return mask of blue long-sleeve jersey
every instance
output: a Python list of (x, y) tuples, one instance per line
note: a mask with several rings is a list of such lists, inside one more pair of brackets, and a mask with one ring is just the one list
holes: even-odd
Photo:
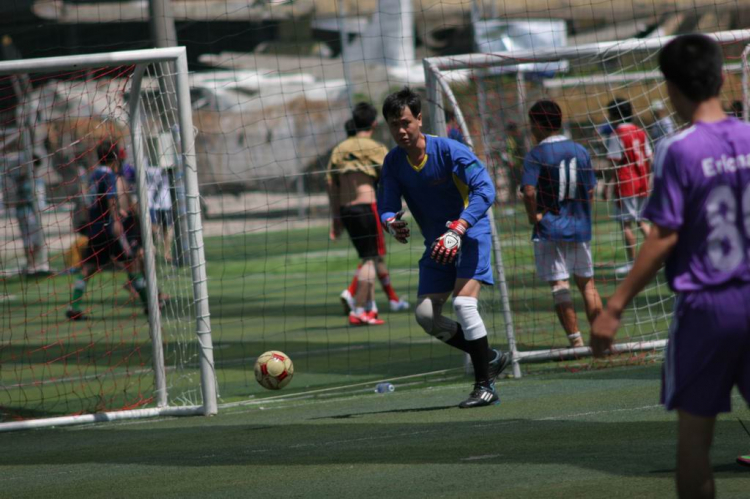
[(487, 212), (495, 200), (495, 190), (491, 179), (485, 167), (468, 147), (453, 140), (426, 135), (426, 156), (420, 165), (413, 165), (402, 148), (396, 147), (389, 152), (384, 161), (377, 195), (378, 211), (383, 222), (401, 209), (403, 197), (422, 231), (427, 246), (446, 231), (446, 222), (462, 218), (470, 224), (467, 235), (472, 236), (490, 233), (490, 224)]

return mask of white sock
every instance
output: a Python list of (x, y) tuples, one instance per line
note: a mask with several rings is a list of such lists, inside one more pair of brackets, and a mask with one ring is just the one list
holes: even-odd
[(369, 301), (365, 307), (365, 310), (368, 311), (372, 311), (377, 312), (378, 310), (377, 306), (375, 301)]
[(567, 337), (570, 341), (574, 341), (582, 337), (581, 333), (580, 332), (576, 332), (569, 335), (567, 335)]
[(353, 310), (354, 315), (356, 315), (358, 316), (364, 313), (365, 312), (365, 308), (363, 307), (355, 307), (354, 312)]

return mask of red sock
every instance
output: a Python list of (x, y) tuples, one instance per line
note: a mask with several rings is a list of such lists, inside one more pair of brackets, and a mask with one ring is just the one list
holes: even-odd
[(358, 266), (351, 283), (348, 288), (349, 293), (353, 296), (355, 295), (357, 290), (358, 284), (358, 275), (360, 270), (362, 266), (361, 262)]
[(399, 301), (399, 298), (392, 286), (390, 280), (389, 272), (388, 274), (387, 272), (382, 274), (378, 274), (378, 278), (384, 291), (387, 295), (390, 301)]

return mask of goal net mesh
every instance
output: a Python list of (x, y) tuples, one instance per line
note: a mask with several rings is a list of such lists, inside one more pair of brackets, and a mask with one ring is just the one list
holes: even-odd
[[(544, 99), (554, 100), (563, 111), (563, 126), (560, 133), (584, 146), (591, 157), (598, 184), (593, 192), (591, 249), (596, 287), (605, 300), (625, 277), (649, 226), (648, 221), (622, 216), (626, 213), (623, 168), (646, 172), (642, 201), (650, 191), (650, 171), (659, 142), (686, 126), (673, 112), (657, 62), (659, 44), (631, 41), (626, 49), (615, 43), (593, 44), (559, 58), (554, 56), (555, 49), (526, 50), (519, 58), (511, 54), (462, 56), (468, 63), (453, 64), (450, 57), (441, 59), (446, 68), (436, 74), (450, 90), (431, 106), (430, 111), (447, 117), (446, 130), (432, 130), (442, 135), (460, 127), (454, 115), (459, 114), (465, 122), (468, 140), (494, 174), (498, 196), (494, 212), (500, 238), (515, 339), (522, 356), (546, 360), (576, 355), (556, 350), (570, 346), (556, 313), (549, 283), (538, 276), (530, 225), (523, 202), (522, 183), (525, 155), (537, 145), (530, 128), (528, 113), (533, 104)], [(637, 344), (667, 339), (674, 297), (660, 271), (632, 303), (625, 317), (617, 341)], [(743, 97), (741, 55), (748, 39), (738, 36), (722, 42), (725, 58), (725, 81), (721, 96), (728, 109), (741, 117)], [(587, 338), (589, 327), (582, 299), (571, 274), (570, 284), (580, 330)], [(634, 142), (623, 143), (623, 130), (634, 130), (633, 126), (643, 131)], [(641, 359), (648, 354), (631, 352), (611, 362), (628, 362)], [(559, 182), (575, 182), (575, 172), (566, 171)], [(626, 230), (634, 239), (628, 242)], [(553, 182), (553, 186), (569, 188)], [(522, 46), (526, 40), (515, 41)]]
[[(155, 393), (152, 347), (147, 314), (136, 281), (144, 276), (143, 260), (139, 255), (143, 234), (136, 202), (147, 202), (154, 210), (154, 227), (177, 233), (165, 247), (163, 237), (157, 237), (157, 280), (163, 305), (161, 321), (169, 405), (192, 405), (201, 403), (191, 274), (186, 258), (185, 192), (181, 174), (179, 137), (175, 132), (178, 121), (172, 69), (168, 63), (146, 65), (140, 92), (134, 96), (133, 81), (135, 66), (102, 67), (35, 74), (19, 74), (0, 77), (2, 152), (0, 159), (4, 213), (0, 219), (0, 388), (0, 421), (139, 408), (154, 405)], [(99, 188), (103, 162), (99, 161), (103, 144), (115, 158), (105, 167), (122, 180), (118, 187), (117, 203), (125, 232), (110, 252), (91, 248), (88, 242), (97, 235), (113, 233), (106, 216), (91, 208), (106, 201), (115, 186)], [(136, 195), (130, 103), (138, 99), (150, 199), (142, 200)], [(91, 320), (73, 322), (65, 316), (77, 300), (77, 311)], [(85, 293), (75, 301), (75, 290), (85, 281)], [(82, 271), (88, 263), (95, 271), (87, 278)], [(174, 224), (160, 223), (174, 216)]]
[[(446, 112), (452, 112), (467, 125), (460, 133), (491, 171), (498, 191), (493, 212), (508, 295), (499, 286), (483, 289), (479, 305), (493, 345), (506, 350), (509, 325), (521, 353), (545, 352), (548, 361), (568, 343), (556, 316), (549, 285), (537, 277), (530, 229), (519, 194), (524, 155), (533, 145), (527, 118), (528, 107), (541, 98), (556, 99), (564, 112), (564, 133), (588, 149), (599, 181), (595, 195), (592, 249), (596, 284), (602, 297), (611, 295), (630, 259), (612, 199), (602, 200), (606, 179), (618, 179), (606, 143), (614, 128), (606, 116), (609, 103), (618, 97), (632, 104), (632, 123), (645, 130), (652, 151), (655, 147), (655, 110), (661, 106), (678, 131), (683, 125), (673, 114), (656, 63), (657, 45), (645, 49), (630, 39), (576, 51), (590, 30), (593, 40), (659, 36), (662, 30), (714, 31), (742, 27), (724, 15), (689, 24), (696, 14), (655, 9), (624, 28), (622, 11), (593, 3), (572, 7), (566, 56), (553, 57), (528, 36), (527, 17), (567, 17), (548, 6), (516, 8), (498, 31), (478, 19), (479, 4), (434, 2), (429, 7), (399, 0), (329, 4), (302, 2), (234, 2), (232, 9), (211, 0), (173, 0), (179, 24), (222, 23), (221, 30), (178, 31), (178, 43), (188, 43), (190, 101), (205, 253), (215, 374), (220, 404), (253, 403), (282, 395), (325, 396), (342, 391), (371, 391), (381, 379), (403, 384), (446, 379), (465, 381), (465, 355), (424, 333), (414, 318), (423, 241), (411, 213), (412, 242), (402, 246), (386, 235), (384, 265), (375, 281), (375, 301), (383, 326), (351, 327), (340, 297), (351, 291), (360, 259), (346, 233), (331, 240), (331, 209), (326, 189), (330, 151), (347, 137), (346, 126), (356, 102), (371, 102), (379, 112), (386, 96), (408, 83), (423, 96), (424, 132), (447, 136)], [(0, 92), (0, 421), (154, 406), (157, 397), (148, 316), (133, 284), (143, 270), (128, 271), (115, 257), (88, 280), (79, 310), (93, 320), (72, 322), (66, 317), (79, 282), (91, 225), (90, 186), (100, 159), (96, 149), (107, 141), (114, 145), (128, 198), (153, 208), (154, 242), (169, 405), (201, 404), (201, 353), (196, 336), (196, 308), (189, 250), (188, 207), (198, 193), (186, 193), (173, 69), (167, 64), (148, 64), (137, 97), (149, 199), (137, 197), (134, 184), (133, 89), (137, 67), (120, 66), (1, 76)], [(93, 2), (68, 2), (65, 9), (42, 9), (42, 14), (77, 23), (80, 33), (101, 40), (102, 26), (131, 43), (146, 45), (147, 3), (129, 2), (107, 9)], [(618, 339), (626, 343), (666, 339), (673, 299), (661, 272), (632, 305)], [(295, 364), (294, 380), (281, 392), (266, 391), (254, 381), (253, 362), (267, 350), (283, 350)], [(740, 30), (735, 38), (722, 40), (728, 70), (721, 100), (728, 106), (743, 99), (740, 58), (749, 33)], [(438, 55), (448, 66), (435, 68), (446, 85), (437, 101), (427, 93), (422, 61)], [(380, 116), (372, 137), (390, 148), (396, 146)], [(560, 39), (552, 27), (567, 26), (562, 20), (534, 27), (541, 39)], [(589, 329), (580, 298), (572, 285), (579, 328), (586, 338)], [(507, 52), (489, 58), (498, 40), (523, 50), (523, 58)], [(623, 32), (603, 32), (594, 26), (599, 18), (618, 23)], [(409, 309), (391, 310), (394, 296), (410, 305)], [(96, 51), (71, 38), (66, 48)], [(627, 354), (611, 362), (629, 362), (642, 358)], [(636, 251), (644, 238), (635, 223)], [(589, 360), (574, 360), (573, 367), (590, 366)], [(450, 302), (444, 308), (445, 315), (455, 319)], [(642, 20), (655, 23), (653, 29), (641, 29)], [(145, 29), (133, 32), (130, 22)]]

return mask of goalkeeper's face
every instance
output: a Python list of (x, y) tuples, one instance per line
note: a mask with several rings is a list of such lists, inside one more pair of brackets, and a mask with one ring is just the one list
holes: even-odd
[(408, 106), (404, 106), (399, 116), (390, 116), (387, 120), (390, 132), (394, 140), (400, 147), (405, 148), (414, 147), (418, 142), (421, 135), (422, 117), (421, 113), (415, 117)]

